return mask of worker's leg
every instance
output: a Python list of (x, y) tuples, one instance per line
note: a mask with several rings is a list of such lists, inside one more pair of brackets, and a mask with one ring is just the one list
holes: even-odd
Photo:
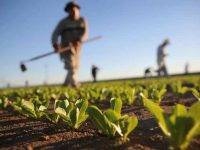
[(94, 72), (92, 72), (92, 77), (94, 83), (96, 80), (96, 76)]
[(73, 54), (71, 61), (72, 59), (71, 63), (72, 63), (71, 67), (72, 65), (72, 72), (71, 85), (74, 87), (79, 87), (80, 85), (79, 81), (78, 80), (78, 75), (80, 63), (80, 52), (81, 46), (77, 47), (76, 47), (74, 55)]
[(96, 82), (96, 72), (94, 75), (94, 82)]
[(70, 84), (71, 80), (71, 75), (72, 77), (71, 73), (72, 74), (70, 70), (68, 70), (65, 80), (63, 85), (68, 86), (70, 86), (71, 82)]
[(66, 60), (65, 58), (64, 63), (64, 67), (66, 71), (67, 69), (67, 74), (64, 82), (63, 85), (68, 86), (72, 85), (71, 84), (71, 79), (72, 73), (70, 63), (67, 58)]
[(163, 69), (164, 76), (168, 76), (168, 72), (166, 66), (164, 64)]
[(80, 85), (80, 83), (78, 81), (78, 69), (76, 68), (74, 69), (72, 69), (71, 72), (71, 85), (74, 87), (79, 87)]
[(159, 67), (157, 71), (159, 77), (160, 75), (161, 77), (161, 68)]
[(78, 81), (78, 77), (79, 63), (80, 51), (80, 47), (76, 48), (76, 50), (73, 46), (71, 50), (72, 54), (68, 55), (65, 56), (64, 61), (65, 65), (65, 69), (68, 70), (67, 76), (65, 80), (64, 85), (76, 87), (77, 87), (81, 84)]

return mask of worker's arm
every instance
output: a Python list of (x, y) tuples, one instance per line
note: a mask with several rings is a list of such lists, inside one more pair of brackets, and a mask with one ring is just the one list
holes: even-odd
[(84, 19), (83, 18), (84, 29), (82, 35), (80, 39), (81, 42), (86, 41), (88, 38), (88, 24), (86, 20)]
[(58, 24), (54, 30), (52, 34), (51, 40), (53, 48), (54, 48), (55, 52), (59, 52), (58, 51), (60, 47), (60, 43), (59, 45), (58, 39), (63, 29), (63, 20), (61, 20)]
[(169, 54), (168, 53), (164, 53), (163, 56), (163, 57), (167, 57)]

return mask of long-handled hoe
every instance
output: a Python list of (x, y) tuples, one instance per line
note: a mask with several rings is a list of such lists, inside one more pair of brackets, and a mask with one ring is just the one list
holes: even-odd
[[(53, 51), (43, 54), (40, 55), (23, 61), (21, 61), (20, 66), (21, 71), (23, 72), (27, 71), (27, 67), (26, 67), (25, 63), (31, 62), (37, 60), (51, 55), (56, 53), (58, 52)], [(101, 36), (98, 36), (94, 37), (83, 42), (83, 43), (87, 43), (95, 41), (100, 39), (101, 38), (103, 37)], [(68, 47), (61, 48), (59, 49), (59, 53), (61, 53), (66, 51), (70, 49), (70, 46), (66, 46)]]

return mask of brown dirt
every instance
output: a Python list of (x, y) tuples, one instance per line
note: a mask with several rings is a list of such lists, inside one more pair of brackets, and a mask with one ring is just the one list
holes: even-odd
[[(62, 122), (56, 125), (45, 120), (33, 120), (20, 115), (8, 109), (4, 111), (0, 110), (0, 149), (29, 149), (27, 150), (36, 149), (140, 149), (144, 150), (161, 149), (167, 149), (169, 144), (155, 121), (152, 116), (144, 107), (138, 106), (127, 106), (123, 108), (123, 113), (126, 113), (135, 115), (138, 117), (139, 121), (138, 127), (129, 135), (130, 141), (126, 143), (122, 143), (120, 140), (112, 139), (100, 134), (94, 126), (93, 123), (88, 120), (81, 128), (77, 130), (73, 130), (69, 128)], [(191, 94), (182, 96), (184, 97), (179, 98), (169, 93), (165, 97), (162, 103), (162, 107), (167, 111), (165, 112), (171, 112), (172, 106), (176, 103), (182, 103), (189, 106), (196, 100)], [(193, 140), (189, 148), (190, 149), (195, 150), (199, 149), (200, 145), (200, 137)], [(105, 107), (107, 107), (107, 103), (105, 103)]]

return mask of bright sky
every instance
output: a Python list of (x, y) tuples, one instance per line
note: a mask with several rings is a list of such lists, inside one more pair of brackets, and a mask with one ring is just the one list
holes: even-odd
[[(82, 7), (81, 12), (82, 16), (86, 17), (89, 23), (90, 31), (90, 37), (102, 35), (103, 39), (83, 46), (81, 60), (81, 66), (79, 76), (80, 80), (91, 80), (90, 69), (92, 64), (96, 64), (101, 69), (99, 73), (99, 79), (104, 79), (126, 77), (142, 76), (145, 68), (150, 66), (156, 69), (156, 50), (159, 44), (167, 37), (171, 40), (171, 44), (167, 49), (169, 56), (167, 60), (168, 69), (170, 73), (180, 73), (184, 71), (185, 62), (189, 62), (189, 71), (200, 71), (200, 0), (167, 0), (169, 1), (158, 0), (81, 0), (77, 1)], [(19, 68), (19, 61), (30, 58), (39, 54), (45, 53), (53, 50), (50, 43), (50, 39), (52, 32), (58, 21), (67, 15), (63, 10), (67, 0), (16, 0), (0, 0), (0, 47), (1, 51), (0, 58), (0, 86), (5, 86), (8, 82), (12, 85), (23, 85), (26, 80), (31, 84), (41, 84), (46, 80), (50, 83), (60, 83), (64, 80), (66, 73), (57, 55), (52, 56), (27, 64), (28, 70), (26, 73), (22, 73)]]

